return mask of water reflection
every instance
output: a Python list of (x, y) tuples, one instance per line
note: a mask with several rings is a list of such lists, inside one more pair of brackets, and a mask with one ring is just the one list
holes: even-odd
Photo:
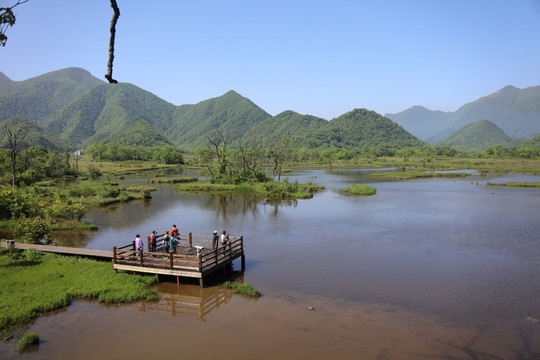
[(226, 220), (230, 217), (240, 215), (244, 216), (249, 215), (260, 215), (263, 208), (271, 207), (272, 211), (267, 212), (275, 216), (278, 214), (280, 208), (285, 207), (296, 207), (299, 201), (295, 199), (264, 199), (264, 197), (252, 194), (225, 193), (227, 194), (208, 194), (204, 207), (211, 209), (215, 209), (215, 215), (219, 216)]

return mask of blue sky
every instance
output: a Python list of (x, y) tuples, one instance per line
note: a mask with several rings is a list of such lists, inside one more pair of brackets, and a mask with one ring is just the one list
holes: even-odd
[[(369, 1), (353, 0), (311, 1), (289, 0), (257, 1), (223, 0), (159, 1), (117, 0), (121, 13), (118, 23), (113, 77), (119, 81), (132, 83), (176, 105), (196, 103), (235, 90), (273, 115), (288, 110), (322, 117), (329, 120), (355, 108), (366, 108), (384, 114), (402, 111), (414, 105), (421, 105), (433, 110), (454, 111), (462, 105), (510, 85), (522, 88), (540, 85), (540, 0), (479, 0)], [(0, 50), (0, 70), (13, 80), (23, 80), (66, 67), (82, 67), (101, 79), (107, 71), (109, 27), (113, 13), (109, 0), (31, 0), (16, 8), (17, 22), (7, 33), (9, 43)], [(0, 8), (12, 4), (13, 0), (0, 0)]]

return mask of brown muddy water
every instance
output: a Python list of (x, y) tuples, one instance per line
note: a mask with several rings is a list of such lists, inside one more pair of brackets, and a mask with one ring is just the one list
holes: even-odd
[[(328, 188), (311, 199), (274, 203), (234, 195), (176, 194), (172, 185), (159, 186), (151, 201), (126, 204), (90, 212), (86, 220), (99, 225), (100, 231), (81, 234), (66, 233), (55, 236), (59, 243), (105, 249), (130, 242), (136, 233), (148, 234), (153, 230), (163, 231), (175, 223), (181, 231), (206, 234), (223, 229), (245, 238), (246, 270), (242, 275), (236, 262), (230, 278), (250, 283), (265, 294), (261, 299), (251, 300), (223, 289), (219, 284), (223, 279), (213, 279), (206, 289), (187, 283), (163, 282), (157, 287), (162, 297), (159, 302), (112, 306), (78, 299), (67, 308), (37, 319), (27, 331), (38, 331), (42, 343), (31, 351), (18, 355), (15, 350), (15, 340), (0, 344), (0, 359), (117, 359), (208, 358), (235, 359), (540, 359), (540, 190), (488, 187), (486, 181), (539, 181), (539, 176), (516, 174), (483, 177), (474, 173), (467, 179), (437, 179), (399, 182), (370, 179), (368, 170), (342, 170), (338, 171), (310, 171), (289, 175), (290, 180), (324, 185)], [(354, 183), (366, 183), (377, 188), (377, 195), (369, 197), (350, 197), (342, 190)], [(125, 179), (126, 184), (143, 183), (145, 179)]]

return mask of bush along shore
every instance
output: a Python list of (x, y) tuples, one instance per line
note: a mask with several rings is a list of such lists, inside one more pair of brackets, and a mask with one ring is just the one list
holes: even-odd
[(159, 296), (149, 285), (155, 284), (157, 280), (154, 276), (135, 276), (121, 272), (116, 274), (112, 271), (110, 263), (87, 259), (43, 253), (33, 249), (24, 250), (0, 248), (0, 335), (4, 337), (16, 335), (34, 319), (44, 313), (68, 306), (73, 299), (79, 297), (95, 299), (105, 303), (116, 303), (131, 302), (141, 300), (157, 300)]

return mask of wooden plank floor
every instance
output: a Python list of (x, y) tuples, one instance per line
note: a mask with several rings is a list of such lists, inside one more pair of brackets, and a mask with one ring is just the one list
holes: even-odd
[[(19, 249), (28, 249), (32, 248), (40, 251), (61, 254), (72, 255), (76, 255), (99, 258), (110, 260), (114, 257), (112, 251), (83, 248), (64, 247), (60, 246), (31, 244), (21, 243), (16, 242), (15, 247)], [(0, 242), (0, 246), (7, 247), (6, 242)]]

